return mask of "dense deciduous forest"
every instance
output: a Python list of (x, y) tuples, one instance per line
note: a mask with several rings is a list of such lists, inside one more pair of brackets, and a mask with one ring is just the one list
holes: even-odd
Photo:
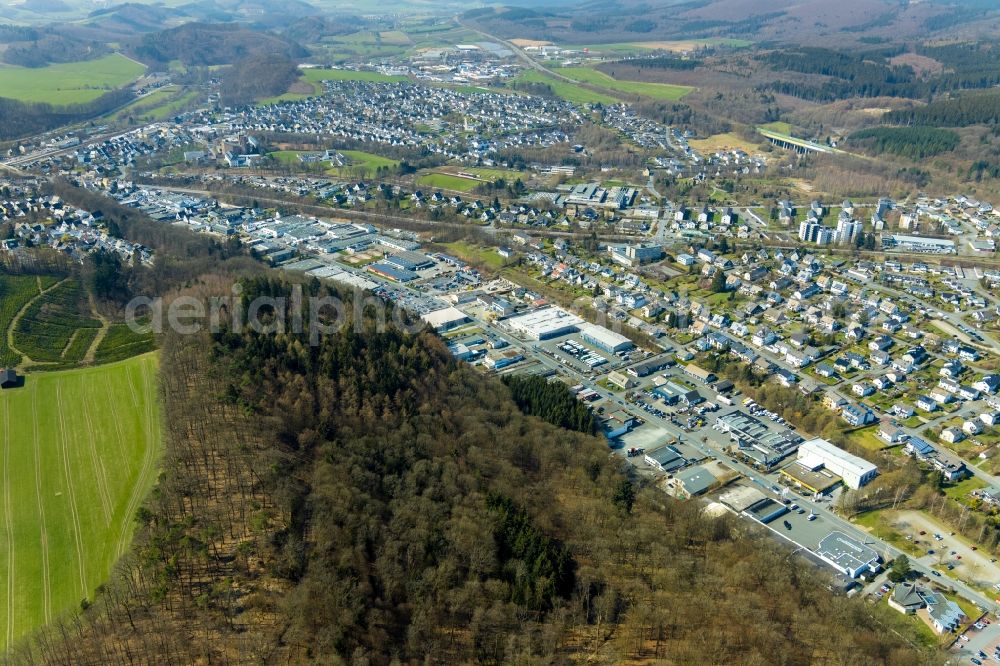
[(279, 95), (286, 92), (299, 76), (299, 71), (295, 62), (284, 57), (259, 55), (238, 62), (228, 69), (223, 76), (220, 92), (223, 103), (230, 106), (235, 106), (251, 104), (256, 100)]
[(42, 36), (35, 35), (31, 40), (12, 42), (0, 55), (5, 63), (27, 67), (43, 67), (52, 63), (64, 63), (94, 59), (112, 52), (106, 44), (94, 41), (76, 39), (62, 35), (47, 34)]
[(163, 63), (178, 60), (187, 66), (204, 66), (229, 64), (255, 56), (268, 57), (295, 58), (305, 57), (308, 53), (299, 45), (271, 34), (233, 25), (198, 23), (187, 23), (176, 28), (140, 36), (126, 46), (129, 55), (148, 64)]
[(956, 149), (960, 142), (960, 136), (952, 130), (915, 126), (917, 127), (878, 127), (865, 129), (849, 135), (849, 142), (866, 148), (876, 153), (887, 152), (913, 159), (918, 159), (935, 155)]
[(134, 94), (129, 88), (109, 92), (88, 103), (57, 106), (45, 103), (29, 103), (0, 96), (0, 140), (9, 140), (28, 136), (92, 118), (109, 112), (128, 103), (134, 99)]
[[(161, 365), (167, 436), (162, 482), (142, 512), (135, 551), (80, 618), (17, 648), (13, 661), (104, 663), (154, 656), (159, 663), (259, 661), (287, 663), (565, 663), (586, 659), (603, 663), (663, 659), (676, 663), (800, 664), (823, 662), (894, 665), (937, 663), (934, 654), (912, 647), (904, 622), (889, 610), (829, 594), (821, 581), (826, 573), (789, 557), (777, 545), (733, 518), (706, 518), (696, 503), (674, 502), (654, 488), (634, 488), (600, 440), (526, 415), (513, 400), (511, 388), (452, 360), (440, 338), (379, 328), (371, 314), (309, 345), (308, 333), (268, 333), (226, 328), (214, 335), (164, 335)], [(243, 280), (243, 299), (291, 296), (291, 283), (259, 274)], [(232, 293), (231, 278), (210, 274), (188, 282), (182, 293), (199, 297)], [(307, 295), (349, 298), (313, 280), (303, 285)], [(264, 319), (278, 322), (282, 306), (277, 302)], [(522, 394), (527, 411), (547, 411)]]

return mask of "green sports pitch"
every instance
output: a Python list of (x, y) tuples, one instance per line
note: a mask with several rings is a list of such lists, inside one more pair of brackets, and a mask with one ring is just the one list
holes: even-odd
[(153, 484), (161, 450), (161, 425), (157, 391), (157, 355), (153, 352), (121, 362), (85, 369), (28, 374), (23, 386), (0, 390), (0, 472), (2, 476), (0, 503), (4, 532), (0, 544), (0, 651), (36, 629), (78, 607), (83, 599), (93, 599), (96, 588), (108, 579), (112, 566), (129, 546), (135, 522), (134, 516)]

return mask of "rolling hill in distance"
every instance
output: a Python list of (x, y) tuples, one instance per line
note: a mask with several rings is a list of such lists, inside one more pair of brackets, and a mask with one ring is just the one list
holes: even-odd
[(967, 0), (0, 0), (0, 664), (330, 664), (334, 666), (507, 665), (981, 666), (1000, 656), (1000, 1)]

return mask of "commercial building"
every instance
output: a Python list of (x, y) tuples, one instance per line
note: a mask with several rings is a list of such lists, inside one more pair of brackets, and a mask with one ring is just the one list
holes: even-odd
[(637, 364), (627, 369), (627, 373), (636, 377), (644, 377), (664, 369), (677, 362), (673, 359), (665, 356), (661, 356)]
[(448, 307), (438, 310), (426, 313), (420, 318), (427, 323), (438, 332), (444, 332), (465, 324), (469, 319), (465, 314), (456, 308), (452, 307)]
[(720, 481), (709, 470), (700, 466), (679, 472), (676, 476), (679, 494), (684, 497), (689, 499), (703, 494), (716, 485)]
[(384, 261), (381, 261), (368, 265), (367, 270), (375, 274), (389, 279), (396, 282), (403, 283), (413, 281), (419, 277), (418, 273), (408, 270), (399, 268), (395, 265), (390, 264)]
[(487, 368), (495, 370), (500, 370), (524, 360), (524, 356), (521, 353), (514, 350), (490, 350), (487, 354), (484, 364)]
[(423, 270), (434, 266), (434, 261), (428, 256), (418, 252), (408, 251), (402, 251), (395, 254), (390, 255), (384, 259), (384, 262), (392, 266), (401, 270), (416, 271)]
[(576, 331), (578, 326), (583, 323), (582, 319), (558, 307), (547, 307), (528, 312), (505, 320), (505, 324), (527, 339), (544, 340), (567, 334)]
[(883, 240), (883, 244), (889, 248), (910, 252), (938, 254), (954, 254), (956, 250), (954, 241), (948, 239), (932, 238), (897, 234)]
[(789, 429), (772, 430), (761, 421), (741, 411), (737, 410), (720, 417), (717, 424), (721, 431), (730, 435), (730, 439), (737, 445), (740, 454), (748, 458), (766, 469), (772, 468), (797, 450), (802, 438)]
[(612, 246), (610, 249), (611, 258), (618, 263), (629, 267), (633, 267), (662, 259), (664, 255), (663, 247), (658, 244), (646, 243), (636, 245)]
[(715, 374), (694, 364), (689, 364), (684, 368), (684, 372), (690, 376), (695, 378), (707, 384), (714, 382), (717, 378)]
[(577, 326), (580, 333), (580, 337), (586, 342), (610, 353), (615, 353), (628, 350), (634, 347), (634, 343), (628, 338), (603, 327), (588, 323), (582, 323)]
[(647, 464), (662, 472), (672, 472), (685, 466), (687, 461), (675, 447), (666, 445), (644, 454), (644, 459)]
[(786, 514), (790, 511), (787, 506), (770, 498), (764, 498), (744, 509), (743, 514), (748, 516), (764, 524), (771, 522), (781, 516)]
[(877, 473), (877, 467), (865, 460), (851, 454), (823, 439), (814, 439), (802, 443), (799, 447), (797, 463), (806, 469), (814, 472), (823, 469), (840, 476), (848, 487), (855, 489), (862, 487), (874, 478)]
[(821, 540), (815, 552), (817, 556), (832, 566), (838, 571), (852, 578), (856, 578), (865, 572), (876, 573), (879, 569), (880, 558), (877, 552), (858, 541), (839, 531), (833, 531)]
[(635, 385), (635, 380), (625, 373), (617, 371), (613, 371), (608, 374), (607, 379), (609, 383), (624, 390), (631, 388)]
[(823, 469), (816, 471), (811, 470), (797, 463), (792, 463), (781, 470), (780, 475), (797, 487), (802, 488), (816, 495), (824, 494), (841, 482), (841, 478)]

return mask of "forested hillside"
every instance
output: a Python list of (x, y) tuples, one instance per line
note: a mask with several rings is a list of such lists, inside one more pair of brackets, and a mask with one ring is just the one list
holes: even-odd
[(1000, 122), (1000, 91), (991, 90), (980, 92), (963, 94), (953, 98), (940, 100), (924, 106), (906, 110), (900, 110), (888, 113), (883, 116), (884, 123), (926, 125), (938, 127), (963, 127), (981, 124), (994, 125)]
[[(437, 336), (378, 329), (369, 318), (308, 345), (308, 334), (224, 330), (213, 336), (164, 336), (161, 366), (167, 437), (163, 478), (145, 510), (135, 551), (77, 625), (59, 628), (15, 653), (15, 660), (89, 664), (155, 660), (159, 663), (561, 663), (589, 660), (600, 663), (657, 659), (677, 664), (925, 664), (935, 658), (908, 645), (903, 623), (889, 611), (827, 594), (821, 576), (732, 518), (705, 519), (695, 503), (676, 503), (653, 488), (636, 488), (608, 456), (606, 444), (589, 435), (558, 428), (521, 412), (507, 386), (454, 362)], [(243, 298), (290, 296), (290, 283), (260, 275), (243, 281)], [(514, 390), (527, 410), (555, 416), (560, 402), (551, 391)], [(207, 275), (190, 283), (183, 293), (200, 297), (232, 293), (231, 278)], [(307, 296), (337, 295), (315, 280), (303, 285)]]
[(228, 64), (252, 57), (266, 57), (299, 58), (308, 54), (301, 46), (273, 35), (232, 24), (187, 23), (176, 28), (142, 35), (129, 44), (126, 50), (132, 56), (148, 64), (163, 63), (178, 60), (188, 66), (206, 66)]
[(851, 144), (865, 147), (876, 153), (888, 152), (912, 159), (918, 159), (935, 155), (955, 149), (960, 144), (960, 136), (951, 130), (917, 126), (919, 127), (880, 127), (865, 129), (850, 135), (849, 140)]
[(19, 138), (95, 117), (127, 104), (135, 98), (135, 93), (127, 88), (106, 93), (91, 102), (61, 106), (42, 103), (30, 103), (2, 97), (3, 93), (0, 89), (0, 141)]

